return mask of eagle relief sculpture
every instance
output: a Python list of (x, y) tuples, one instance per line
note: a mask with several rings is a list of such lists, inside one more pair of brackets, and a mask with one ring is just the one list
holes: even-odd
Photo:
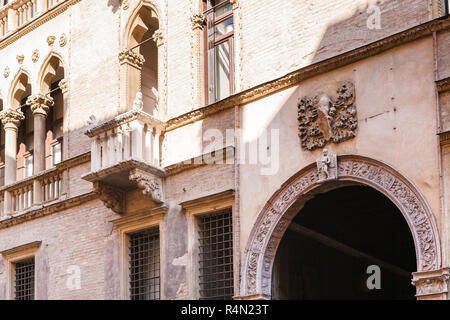
[(301, 144), (304, 149), (311, 150), (322, 148), (329, 142), (338, 143), (353, 138), (356, 134), (357, 124), (355, 100), (355, 92), (354, 85), (350, 82), (346, 81), (341, 83), (337, 91), (337, 97), (331, 97), (325, 94), (320, 94), (312, 98), (306, 96), (301, 99), (298, 104), (299, 136), (301, 140)]

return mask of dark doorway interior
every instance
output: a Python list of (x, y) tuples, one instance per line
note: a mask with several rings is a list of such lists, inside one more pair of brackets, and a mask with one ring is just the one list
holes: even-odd
[[(294, 219), (280, 243), (274, 265), (272, 287), (272, 299), (414, 299), (415, 289), (411, 282), (412, 274), (416, 269), (416, 257), (412, 235), (406, 222), (401, 213), (391, 201), (379, 192), (369, 187), (351, 186), (338, 189), (319, 195), (307, 202)], [(368, 290), (367, 281), (375, 272), (367, 273), (367, 268), (372, 265), (379, 265), (381, 289)], [(372, 276), (370, 283), (377, 284)]]

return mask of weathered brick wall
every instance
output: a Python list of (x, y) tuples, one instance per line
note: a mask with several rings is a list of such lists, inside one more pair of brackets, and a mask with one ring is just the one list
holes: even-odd
[(368, 29), (367, 20), (372, 14), (367, 13), (368, 4), (375, 4), (377, 1), (334, 0), (286, 1), (268, 0), (263, 2), (254, 0), (242, 1), (242, 34), (243, 58), (241, 80), (244, 89), (264, 82), (310, 64), (350, 50), (406, 29), (429, 20), (431, 16), (429, 0), (388, 0), (379, 2), (381, 29)]
[(450, 31), (446, 30), (437, 34), (437, 49), (438, 79), (442, 79), (446, 78), (450, 76)]
[[(0, 229), (0, 251), (13, 248), (18, 246), (36, 241), (42, 241), (36, 260), (37, 265), (46, 264), (49, 270), (38, 273), (37, 286), (42, 295), (41, 298), (56, 299), (103, 299), (105, 293), (104, 278), (105, 262), (105, 246), (110, 232), (107, 222), (112, 219), (114, 215), (104, 207), (102, 201), (93, 201), (72, 209), (5, 229)], [(70, 275), (67, 270), (71, 266), (79, 266), (81, 271), (81, 290), (70, 290), (67, 286), (67, 282)], [(0, 288), (4, 287), (6, 279), (6, 272), (0, 272)], [(46, 278), (46, 282), (39, 281)], [(5, 293), (0, 290), (0, 295)]]

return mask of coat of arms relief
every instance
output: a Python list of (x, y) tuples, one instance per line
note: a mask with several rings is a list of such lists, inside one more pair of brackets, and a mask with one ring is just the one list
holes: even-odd
[(304, 149), (311, 150), (322, 148), (329, 142), (338, 143), (352, 138), (356, 136), (357, 122), (355, 100), (355, 91), (353, 83), (346, 81), (340, 84), (338, 88), (336, 97), (329, 96), (325, 94), (319, 94), (313, 98), (305, 96), (298, 102), (299, 136), (301, 140), (301, 144)]

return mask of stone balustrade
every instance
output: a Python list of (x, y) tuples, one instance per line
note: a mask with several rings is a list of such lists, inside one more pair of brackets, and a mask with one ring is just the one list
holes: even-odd
[(0, 189), (0, 218), (4, 218), (11, 215), (26, 211), (34, 207), (38, 207), (50, 202), (63, 199), (67, 196), (66, 184), (68, 167), (61, 166), (44, 171), (37, 175), (31, 177), (5, 186)]
[(0, 39), (8, 35), (36, 18), (65, 0), (15, 0), (17, 1), (12, 1), (6, 5), (0, 8)]
[(140, 110), (132, 110), (87, 131), (87, 135), (92, 138), (91, 147), (91, 172), (96, 172), (103, 169), (114, 166), (124, 161), (131, 160), (142, 162), (154, 167), (160, 168), (160, 138), (164, 128), (164, 123), (150, 115)]

